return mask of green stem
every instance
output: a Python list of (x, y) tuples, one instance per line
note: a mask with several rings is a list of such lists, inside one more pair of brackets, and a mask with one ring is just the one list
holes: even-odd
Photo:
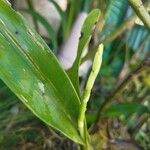
[(128, 0), (131, 6), (134, 10), (139, 18), (141, 19), (144, 24), (148, 29), (150, 32), (150, 15), (149, 14), (143, 5), (142, 1), (140, 0)]
[[(31, 0), (27, 0), (27, 2), (29, 9), (34, 10), (34, 8), (33, 4)], [(33, 16), (33, 22), (36, 30), (38, 33), (38, 26), (36, 18)]]
[(66, 16), (66, 12), (62, 10), (60, 6), (57, 4), (59, 3), (54, 0), (47, 0), (50, 2), (54, 5), (58, 12), (61, 18), (61, 26), (63, 34), (63, 38), (65, 35), (64, 36), (65, 32), (66, 24), (66, 18), (67, 20)]
[(131, 128), (129, 129), (130, 135), (133, 137), (131, 138), (135, 138), (136, 135), (141, 128), (146, 121), (147, 123), (147, 121), (149, 118), (149, 114), (146, 114), (142, 115), (139, 119), (138, 117), (138, 122)]
[(92, 87), (93, 87), (95, 80), (100, 69), (102, 61), (103, 45), (101, 44), (98, 48), (96, 53), (95, 56), (92, 67), (92, 70), (90, 74), (86, 85), (85, 90), (83, 94), (83, 99), (81, 103), (81, 107), (78, 121), (78, 125), (81, 136), (85, 139), (86, 135), (85, 134), (85, 114), (87, 106), (88, 101), (90, 97)]
[(73, 0), (70, 2), (70, 6), (68, 14), (67, 19), (66, 29), (64, 37), (66, 40), (66, 38), (69, 34), (71, 27), (76, 16), (76, 13), (77, 15), (81, 7), (82, 0), (77, 0), (79, 1)]

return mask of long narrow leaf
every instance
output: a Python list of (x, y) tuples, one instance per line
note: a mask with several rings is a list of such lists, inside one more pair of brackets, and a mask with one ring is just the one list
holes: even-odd
[(77, 126), (77, 121), (79, 113), (80, 100), (73, 86), (64, 70), (60, 66), (56, 58), (46, 44), (40, 37), (26, 22), (21, 15), (17, 14), (4, 0), (1, 0), (0, 3), (0, 77), (5, 83), (22, 101), (33, 113), (46, 123), (56, 129), (60, 131), (65, 135), (74, 141), (79, 143), (83, 143), (83, 141), (80, 137)]
[(90, 40), (92, 36), (93, 30), (94, 32), (94, 27), (97, 22), (99, 18), (100, 13), (99, 9), (96, 9), (94, 10), (89, 14), (84, 23), (81, 30), (81, 36), (79, 40), (78, 50), (77, 52), (77, 56), (73, 65), (68, 71), (68, 76), (69, 74), (71, 81), (72, 79), (72, 83), (73, 83), (75, 88), (79, 95), (80, 95), (79, 92), (79, 81), (78, 72), (81, 59), (82, 52), (83, 52), (86, 47), (89, 43)]

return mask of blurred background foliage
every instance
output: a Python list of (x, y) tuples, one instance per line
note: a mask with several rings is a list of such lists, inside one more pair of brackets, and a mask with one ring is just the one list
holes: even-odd
[[(141, 22), (134, 13), (127, 0), (77, 0), (41, 0), (10, 0), (12, 7), (24, 15), (31, 24), (44, 39), (51, 48), (55, 54), (59, 57), (68, 38), (70, 38), (70, 33), (77, 34), (72, 29), (79, 15), (88, 13), (93, 9), (98, 7), (101, 11), (101, 17), (96, 30), (90, 43), (87, 54), (83, 58), (83, 62), (88, 59), (92, 58), (93, 54), (92, 47), (98, 43), (104, 43), (105, 48), (103, 58), (103, 64), (95, 85), (92, 91), (92, 95), (88, 105), (87, 120), (89, 128), (95, 120), (100, 106), (104, 103), (117, 87), (122, 84), (128, 75), (132, 76), (129, 82), (117, 95), (111, 104), (105, 112), (103, 112), (103, 117), (107, 117), (107, 121), (102, 125), (103, 133), (102, 140), (115, 140), (128, 141), (133, 144), (137, 143), (141, 149), (148, 150), (150, 149), (150, 119), (149, 115), (150, 111), (150, 70), (142, 71), (138, 77), (134, 72), (134, 69), (138, 67), (143, 60), (150, 54), (150, 37), (149, 30), (143, 26)], [(0, 150), (7, 149), (11, 150), (22, 149), (77, 149), (77, 146), (60, 134), (55, 132), (47, 127), (32, 114), (14, 95), (0, 80)], [(86, 67), (86, 72), (81, 77), (80, 84), (82, 89), (84, 86), (89, 73)], [(150, 2), (145, 0), (144, 4), (148, 11), (150, 10)], [(69, 45), (70, 51), (76, 43)], [(68, 57), (73, 57), (69, 55)]]

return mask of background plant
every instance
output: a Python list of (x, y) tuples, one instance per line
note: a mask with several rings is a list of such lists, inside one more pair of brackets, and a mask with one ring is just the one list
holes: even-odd
[[(50, 36), (55, 34), (56, 36), (49, 37), (50, 44), (57, 54), (59, 45), (63, 44), (68, 36), (75, 17), (80, 11), (80, 7), (82, 6), (81, 10), (87, 12), (96, 7), (101, 8), (101, 14), (99, 24), (98, 22), (97, 27), (92, 34), (92, 39), (89, 48), (90, 50), (87, 54), (81, 61), (83, 62), (89, 58), (93, 58), (96, 52), (95, 47), (101, 43), (104, 43), (104, 48), (103, 63), (100, 74), (92, 91), (92, 95), (88, 105), (88, 112), (86, 113), (88, 129), (94, 122), (95, 124), (90, 130), (92, 143), (97, 149), (104, 148), (111, 144), (111, 138), (116, 140), (113, 144), (121, 147), (124, 144), (121, 142), (126, 142), (128, 146), (131, 145), (135, 148), (137, 147), (131, 140), (135, 140), (146, 149), (149, 149), (149, 137), (148, 133), (149, 127), (149, 55), (148, 55), (150, 46), (149, 39), (149, 28), (147, 24), (146, 27), (136, 24), (135, 25), (136, 16), (132, 16), (133, 12), (129, 6), (127, 1), (122, 0), (118, 1), (113, 0), (108, 2), (94, 1), (81, 1), (77, 4), (74, 0), (69, 2), (70, 6), (67, 10), (67, 13), (62, 11), (57, 4), (53, 2), (55, 6), (63, 18), (61, 27), (59, 33), (55, 33), (51, 30), (52, 28), (44, 19), (44, 18), (35, 12), (34, 8), (30, 5), (29, 10), (20, 10), (31, 14), (34, 18), (35, 22), (41, 20), (40, 22), (46, 27)], [(2, 88), (2, 95), (6, 101), (2, 100), (2, 115), (1, 119), (3, 123), (0, 129), (7, 129), (5, 131), (1, 130), (2, 134), (1, 142), (4, 143), (6, 138), (4, 138), (7, 132), (12, 130), (16, 125), (29, 119), (34, 120), (32, 115), (20, 104), (14, 100), (17, 98), (11, 98), (13, 94), (9, 94), (6, 87), (1, 82)], [(19, 39), (20, 41), (21, 48), (26, 49), (26, 43), (23, 43), (19, 34), (20, 31), (13, 30), (17, 34), (13, 37), (7, 30), (11, 30), (14, 29), (6, 28), (1, 21), (1, 30), (4, 29), (1, 33), (8, 39), (13, 39), (17, 44)], [(5, 72), (3, 72), (3, 79), (7, 77), (9, 73), (6, 74), (7, 68), (11, 68), (12, 64), (5, 61)], [(86, 77), (81, 80), (80, 85), (84, 85), (89, 75), (87, 73)], [(12, 122), (7, 119), (6, 115), (14, 114), (14, 118), (11, 118)], [(43, 85), (39, 84), (41, 95), (44, 95)], [(69, 74), (74, 80), (74, 76), (78, 77), (75, 73)], [(43, 78), (45, 78), (48, 70), (47, 68), (44, 72)], [(41, 43), (41, 39), (38, 39), (36, 34), (37, 44)], [(36, 61), (36, 65), (40, 65), (41, 62)], [(77, 124), (77, 117), (73, 118)], [(6, 128), (5, 126), (9, 121), (9, 126)], [(15, 66), (14, 73), (18, 72)], [(72, 138), (73, 133), (70, 133), (70, 138)], [(38, 53), (39, 58), (43, 56)], [(1, 37), (1, 42), (5, 39)], [(10, 62), (15, 62), (16, 58)], [(148, 7), (147, 2), (144, 6)], [(3, 21), (3, 16), (1, 12), (2, 21)], [(36, 40), (33, 37), (31, 36), (32, 40)], [(17, 138), (16, 133), (14, 128), (15, 136)], [(6, 84), (10, 86), (11, 82)], [(20, 90), (18, 96), (21, 96)], [(75, 84), (78, 82), (71, 81)], [(72, 116), (71, 111), (68, 113)], [(2, 52), (0, 56), (4, 56)], [(46, 64), (45, 67), (48, 66), (44, 58)], [(30, 60), (30, 64), (34, 63)], [(31, 125), (27, 123), (27, 127)], [(43, 65), (39, 68), (42, 69)], [(22, 34), (26, 36), (26, 33)], [(8, 44), (6, 48), (9, 48)], [(48, 65), (52, 66), (52, 63)], [(67, 28), (62, 27), (63, 25)], [(17, 37), (17, 42), (15, 39)], [(15, 44), (14, 46), (19, 46)], [(19, 61), (19, 56), (17, 60)], [(3, 50), (2, 45), (1, 48)]]

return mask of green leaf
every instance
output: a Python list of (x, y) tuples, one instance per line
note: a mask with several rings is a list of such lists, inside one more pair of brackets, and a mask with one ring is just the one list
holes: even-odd
[(55, 31), (54, 31), (52, 27), (46, 19), (37, 12), (31, 9), (24, 9), (20, 10), (20, 11), (31, 14), (35, 19), (43, 25), (43, 28), (44, 26), (49, 35), (49, 37), (51, 40), (53, 49), (56, 50), (57, 48), (57, 35)]
[(75, 18), (79, 11), (80, 11), (82, 3), (83, 0), (77, 0), (79, 1), (73, 0), (71, 0), (68, 2), (70, 7), (69, 6), (69, 11), (67, 13), (67, 22), (65, 34), (65, 39), (67, 37), (71, 28)]
[(54, 5), (58, 12), (61, 18), (62, 25), (62, 29), (64, 33), (65, 32), (66, 24), (66, 14), (65, 13), (58, 4), (55, 0), (49, 0), (49, 2), (50, 2)]
[(110, 0), (109, 3), (105, 16), (105, 26), (102, 33), (106, 36), (107, 35), (108, 35), (118, 27), (122, 22), (124, 18), (128, 4), (128, 1), (124, 0)]
[(132, 52), (136, 52), (140, 46), (142, 44), (143, 44), (143, 48), (141, 49), (143, 49), (140, 55), (143, 59), (145, 55), (149, 50), (150, 44), (149, 40), (150, 36), (149, 32), (145, 27), (137, 25), (135, 25), (127, 35), (127, 39), (126, 41), (131, 49), (134, 51)]
[(118, 104), (114, 104), (108, 108), (108, 109), (103, 112), (103, 117), (119, 117), (120, 115), (124, 115), (126, 116), (131, 115), (135, 113), (141, 114), (145, 113), (149, 113), (149, 111), (147, 107), (143, 105), (137, 103), (131, 102), (130, 103)]
[[(122, 24), (125, 17), (128, 6), (128, 1), (126, 0), (109, 0), (109, 2), (107, 10), (104, 17), (105, 24), (101, 33), (100, 34), (100, 39), (103, 39), (107, 37), (114, 31)], [(111, 42), (106, 44), (104, 50), (104, 64), (105, 62), (107, 66), (108, 64), (108, 63), (110, 56), (111, 53), (115, 53), (114, 52), (113, 46), (117, 43), (114, 41)]]
[(87, 113), (86, 116), (86, 120), (87, 124), (91, 124), (89, 125), (94, 124), (92, 123), (96, 121), (96, 113), (92, 112), (93, 113)]
[(92, 34), (94, 30), (95, 24), (96, 24), (98, 20), (100, 15), (100, 10), (98, 9), (96, 9), (92, 11), (87, 17), (82, 27), (81, 32), (81, 36), (79, 40), (78, 50), (77, 52), (77, 56), (74, 62), (72, 67), (68, 70), (68, 74), (75, 88), (78, 93), (78, 95), (80, 95), (79, 84), (79, 79), (78, 72), (81, 59), (81, 56), (83, 51), (89, 43), (90, 40), (92, 36)]
[(79, 114), (80, 104), (80, 100), (73, 86), (64, 70), (61, 67), (56, 58), (46, 44), (41, 38), (26, 22), (21, 15), (17, 13), (3, 0), (1, 0), (0, 3), (0, 77), (5, 83), (30, 110), (38, 117), (47, 124), (56, 129), (60, 131), (65, 135), (74, 141), (80, 143), (84, 143), (80, 136), (78, 132), (77, 122)]

